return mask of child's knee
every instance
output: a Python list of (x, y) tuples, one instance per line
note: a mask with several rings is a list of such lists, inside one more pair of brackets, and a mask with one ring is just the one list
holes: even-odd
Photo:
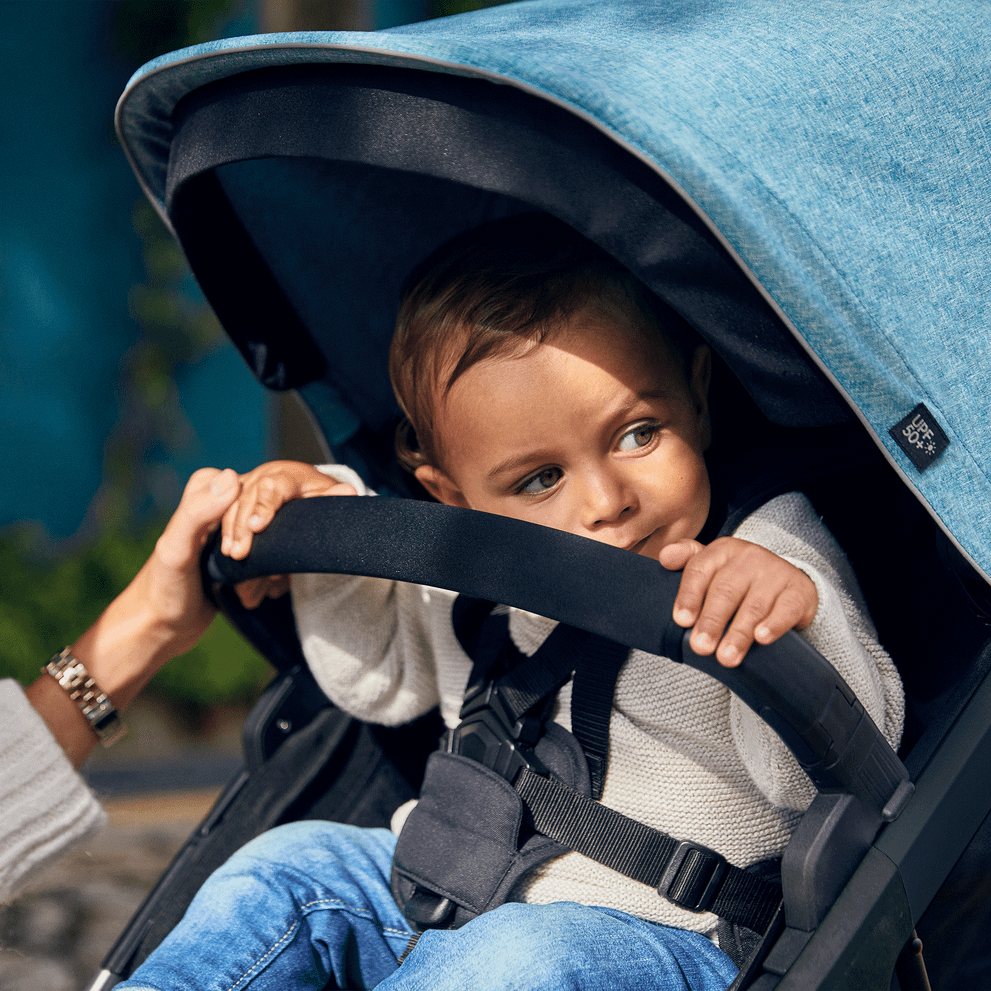
[(731, 962), (702, 936), (653, 925), (619, 911), (599, 909), (568, 902), (545, 905), (505, 904), (453, 932), (428, 932), (421, 938), (388, 987), (391, 991), (421, 991), (462, 991), (466, 987), (481, 991), (543, 991), (548, 987), (588, 991), (607, 987), (623, 991), (655, 991), (659, 987), (689, 991), (726, 988), (736, 971)]
[(582, 988), (588, 986), (574, 972), (585, 969), (582, 950), (587, 933), (575, 931), (568, 919), (569, 912), (556, 906), (537, 906), (509, 903), (482, 915), (456, 931), (429, 931), (423, 935), (396, 977), (396, 989), (416, 989), (429, 987), (434, 991), (461, 991), (465, 988), (534, 991), (551, 987)]
[(293, 900), (323, 898), (329, 890), (346, 891), (365, 888), (373, 890), (387, 882), (395, 838), (386, 830), (365, 829), (332, 822), (313, 820), (290, 823), (276, 827), (260, 835), (235, 852), (204, 884), (203, 897), (213, 897), (217, 891), (223, 891), (226, 898), (250, 898), (252, 886), (285, 891)]
[(276, 826), (254, 838), (233, 854), (227, 863), (234, 864), (249, 861), (283, 865), (287, 863), (296, 864), (334, 859), (347, 863), (356, 859), (380, 860), (391, 857), (395, 839), (388, 830), (363, 828), (324, 820), (304, 820)]

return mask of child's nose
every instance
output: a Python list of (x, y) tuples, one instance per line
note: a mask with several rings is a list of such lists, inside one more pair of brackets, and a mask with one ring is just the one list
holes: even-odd
[(584, 508), (584, 523), (587, 529), (595, 529), (604, 525), (616, 523), (633, 509), (635, 504), (635, 494), (618, 473), (600, 472), (592, 475), (586, 480), (586, 496)]

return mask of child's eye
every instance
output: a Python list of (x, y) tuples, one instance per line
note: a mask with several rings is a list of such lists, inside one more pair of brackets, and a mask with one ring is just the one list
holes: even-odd
[(563, 474), (560, 468), (554, 467), (549, 467), (541, 470), (523, 481), (517, 489), (517, 494), (539, 494), (553, 488), (560, 480)]
[(658, 425), (654, 423), (644, 423), (636, 426), (621, 437), (617, 446), (619, 451), (630, 451), (647, 446), (654, 438), (658, 429)]

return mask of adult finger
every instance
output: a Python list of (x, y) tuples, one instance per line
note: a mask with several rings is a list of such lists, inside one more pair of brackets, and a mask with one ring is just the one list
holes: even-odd
[(230, 469), (203, 468), (193, 473), (186, 485), (180, 503), (156, 544), (156, 551), (162, 564), (184, 567), (197, 557), (207, 538), (237, 497), (240, 487), (237, 473)]

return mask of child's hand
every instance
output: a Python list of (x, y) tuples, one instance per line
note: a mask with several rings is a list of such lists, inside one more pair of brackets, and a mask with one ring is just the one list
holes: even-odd
[(711, 655), (714, 651), (718, 661), (729, 668), (738, 665), (754, 640), (769, 645), (790, 629), (804, 629), (814, 620), (818, 606), (818, 593), (812, 580), (800, 570), (763, 547), (737, 538), (720, 538), (705, 546), (693, 540), (681, 540), (664, 547), (659, 556), (660, 563), (668, 570), (684, 570), (674, 607), (673, 618), (683, 628), (693, 627), (689, 645), (699, 655)]
[[(240, 477), (241, 489), (238, 499), (226, 512), (222, 521), (221, 553), (238, 560), (244, 559), (249, 553), (254, 535), (265, 529), (281, 506), (292, 499), (331, 495), (357, 495), (353, 485), (337, 482), (311, 465), (299, 462), (282, 460), (267, 463)], [(288, 576), (277, 575), (248, 580), (236, 586), (237, 595), (247, 608), (255, 608), (267, 597), (276, 598), (285, 593), (289, 586)]]

